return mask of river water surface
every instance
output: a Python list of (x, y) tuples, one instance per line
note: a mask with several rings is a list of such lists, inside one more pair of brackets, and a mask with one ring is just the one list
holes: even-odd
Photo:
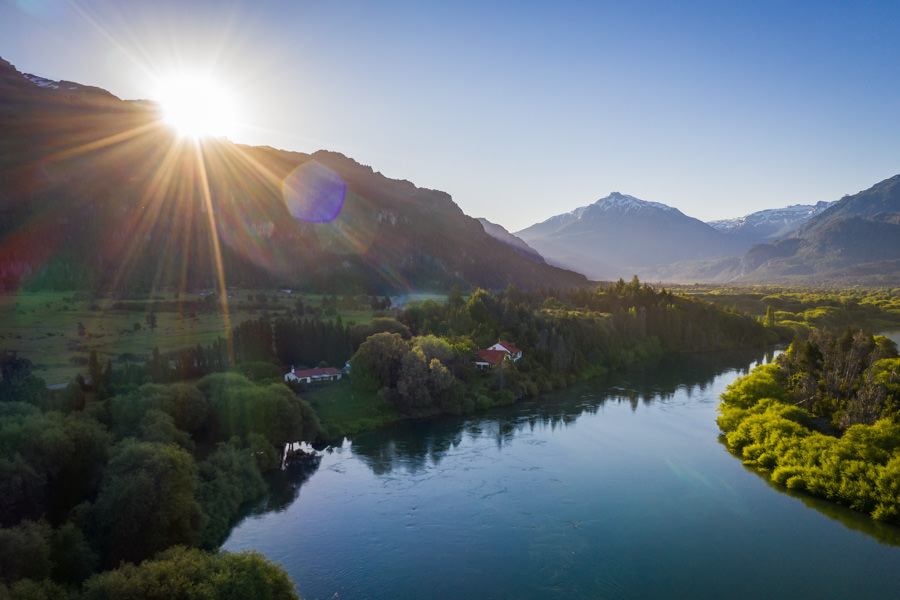
[(303, 599), (417, 598), (900, 598), (900, 531), (825, 502), (784, 492), (744, 466), (721, 445), (715, 420), (719, 394), (761, 356), (709, 355), (674, 359), (506, 409), (466, 417), (408, 424), (360, 436), (324, 453), (317, 469), (270, 501), (268, 511), (246, 518), (233, 532), (223, 548), (233, 551), (256, 549), (286, 567)]

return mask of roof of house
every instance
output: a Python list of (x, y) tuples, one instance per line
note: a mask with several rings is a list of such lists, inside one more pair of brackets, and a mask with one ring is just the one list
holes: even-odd
[(483, 362), (494, 365), (499, 364), (506, 358), (506, 351), (498, 350), (481, 349), (483, 350), (478, 350), (476, 361), (479, 362)]
[(290, 373), (299, 378), (316, 377), (327, 376), (342, 375), (341, 371), (333, 367), (317, 367), (317, 368), (301, 370), (294, 370)]
[(512, 354), (517, 354), (523, 352), (510, 342), (501, 340), (497, 343), (507, 349), (508, 352)]

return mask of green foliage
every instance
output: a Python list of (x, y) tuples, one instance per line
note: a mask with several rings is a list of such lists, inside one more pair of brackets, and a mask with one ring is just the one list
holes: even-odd
[(280, 566), (275, 566), (258, 553), (250, 552), (237, 554), (225, 553), (212, 554), (195, 549), (175, 547), (137, 566), (129, 564), (96, 576), (85, 582), (82, 600), (129, 600), (139, 598), (145, 600), (234, 600), (251, 598), (262, 600), (296, 600), (298, 597), (288, 576)]
[(27, 578), (37, 580), (48, 578), (51, 570), (51, 551), (49, 541), (51, 530), (50, 526), (45, 522), (23, 521), (13, 528), (0, 529), (0, 565), (4, 566), (0, 574), (0, 581), (8, 583)]
[[(772, 481), (795, 490), (803, 490), (869, 514), (877, 519), (900, 524), (900, 425), (896, 408), (897, 365), (896, 346), (849, 329), (840, 339), (814, 330), (807, 339), (797, 339), (777, 363), (761, 366), (731, 385), (722, 396), (718, 421), (728, 448), (747, 463), (771, 472)], [(831, 417), (834, 422), (836, 414), (844, 432), (840, 438), (817, 431), (817, 417)], [(811, 412), (800, 408), (800, 404), (810, 406)]]
[[(392, 402), (403, 415), (419, 417), (442, 413), (457, 413), (479, 407), (504, 404), (559, 387), (670, 351), (697, 351), (763, 345), (772, 339), (762, 324), (751, 318), (717, 309), (713, 305), (655, 290), (635, 279), (605, 287), (559, 291), (523, 292), (512, 286), (500, 294), (478, 289), (465, 301), (459, 293), (452, 294), (445, 305), (431, 300), (407, 307), (399, 317), (414, 337), (386, 331), (376, 332), (361, 342), (350, 363), (354, 390), (360, 394), (371, 395)], [(498, 339), (511, 340), (524, 350), (525, 358), (489, 372), (477, 372), (472, 364), (476, 350), (496, 343)]]
[(67, 590), (62, 586), (47, 579), (37, 581), (29, 579), (22, 579), (7, 587), (0, 583), (0, 599), (19, 600), (56, 600), (67, 597)]
[(373, 335), (380, 333), (394, 333), (399, 335), (405, 339), (409, 339), (411, 336), (410, 328), (395, 319), (383, 317), (375, 317), (368, 323), (359, 325), (349, 328), (349, 340), (353, 349), (358, 349), (361, 343)]
[(32, 363), (27, 359), (18, 356), (17, 352), (3, 352), (0, 358), (0, 402), (27, 402), (38, 405), (47, 395), (47, 389), (44, 381), (32, 374)]
[(726, 387), (726, 391), (721, 396), (722, 401), (725, 405), (743, 408), (748, 408), (764, 397), (785, 401), (788, 395), (781, 379), (781, 371), (777, 364), (766, 364), (755, 368), (752, 373), (735, 381)]
[(24, 411), (0, 420), (0, 525), (9, 525), (25, 518), (36, 519), (48, 517), (55, 523), (63, 522), (68, 511), (86, 498), (92, 498), (98, 488), (101, 476), (106, 464), (109, 440), (108, 436), (99, 423), (80, 413), (64, 414), (56, 412), (41, 413)]
[(159, 410), (169, 415), (173, 420), (174, 425), (179, 429), (195, 435), (202, 431), (207, 425), (211, 408), (209, 400), (195, 385), (184, 383), (164, 384), (146, 384), (129, 393), (112, 398), (106, 402), (106, 407), (109, 412), (108, 419), (111, 423), (113, 431), (120, 437), (134, 435), (140, 422), (149, 410)]
[(812, 328), (826, 328), (839, 331), (850, 326), (881, 330), (900, 327), (900, 304), (896, 290), (858, 288), (842, 290), (822, 290), (812, 289), (792, 290), (748, 288), (736, 289), (719, 287), (711, 289), (700, 290), (693, 288), (686, 291), (697, 297), (714, 303), (724, 308), (733, 307), (746, 314), (757, 316), (784, 341), (789, 341), (791, 336), (797, 334), (806, 336)]
[(213, 440), (228, 440), (235, 436), (245, 439), (251, 433), (262, 434), (274, 447), (283, 447), (285, 443), (315, 439), (321, 433), (318, 420), (309, 404), (297, 396), (282, 384), (255, 385), (244, 377), (233, 373), (212, 374), (199, 381), (197, 386), (209, 399), (213, 424)]
[(896, 358), (897, 346), (884, 337), (875, 337), (862, 331), (848, 328), (839, 338), (827, 331), (813, 330), (805, 337), (797, 338), (787, 351), (779, 357), (778, 362), (782, 384), (789, 393), (791, 401), (807, 408), (816, 416), (827, 418), (835, 428), (844, 430), (857, 423), (872, 424), (880, 418), (896, 416), (895, 395), (887, 381), (880, 381), (879, 377), (891, 363), (883, 363), (883, 367), (876, 367), (879, 361)]
[[(143, 561), (176, 544), (213, 548), (222, 542), (244, 509), (267, 492), (262, 471), (280, 468), (280, 450), (287, 441), (314, 440), (321, 431), (314, 410), (280, 383), (259, 385), (236, 373), (213, 374), (195, 383), (147, 384), (108, 398), (72, 385), (80, 394), (55, 396), (20, 394), (30, 380), (30, 363), (7, 353), (6, 384), (28, 402), (9, 400), (0, 403), (0, 595), (18, 598), (79, 597), (78, 586), (99, 569)], [(259, 557), (222, 556), (208, 575), (221, 581), (221, 588), (210, 587), (209, 581), (197, 580), (197, 590), (220, 597), (293, 597), (292, 586), (276, 568), (261, 563)], [(94, 374), (102, 378), (110, 371), (95, 358), (89, 362)], [(105, 589), (97, 578), (86, 593)], [(165, 368), (160, 356), (157, 367)]]
[(375, 391), (381, 388), (392, 388), (396, 386), (399, 376), (402, 358), (409, 348), (409, 344), (400, 334), (383, 332), (368, 337), (361, 345), (350, 361), (352, 379), (355, 387), (361, 390)]
[(119, 444), (114, 450), (92, 513), (93, 528), (104, 558), (104, 564), (111, 567), (122, 561), (139, 562), (164, 549), (177, 544), (195, 545), (201, 537), (202, 513), (196, 498), (198, 479), (196, 466), (190, 454), (176, 446), (127, 439)]
[[(209, 457), (199, 464), (200, 485), (198, 499), (206, 518), (201, 536), (200, 545), (206, 548), (216, 548), (226, 539), (242, 507), (247, 503), (258, 498), (266, 492), (266, 486), (256, 462), (253, 449), (241, 447), (240, 442), (236, 439), (226, 444), (222, 444)], [(267, 442), (256, 437), (257, 447)], [(272, 452), (272, 447), (268, 446), (263, 452)]]

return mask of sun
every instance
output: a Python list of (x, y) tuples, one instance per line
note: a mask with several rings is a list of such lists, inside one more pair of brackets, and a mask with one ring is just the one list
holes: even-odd
[(237, 124), (237, 107), (234, 96), (223, 86), (203, 76), (193, 76), (181, 75), (161, 81), (155, 98), (160, 104), (163, 120), (181, 137), (196, 139), (211, 137), (231, 137)]

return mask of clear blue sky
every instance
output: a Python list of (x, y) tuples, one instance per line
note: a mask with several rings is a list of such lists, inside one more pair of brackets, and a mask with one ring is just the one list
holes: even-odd
[(900, 172), (900, 2), (756, 1), (472, 2), (297, 0), (284, 2), (183, 0), (124, 1), (0, 0), (0, 55), (24, 72), (103, 87), (125, 99), (152, 97), (156, 78), (176, 67), (210, 70), (240, 98), (243, 126), (232, 135), (236, 141), (307, 152), (323, 149), (340, 151), (386, 175), (449, 192), (468, 215), (484, 216), (514, 231), (617, 191), (673, 206), (702, 220), (741, 216), (754, 210), (840, 198)]

